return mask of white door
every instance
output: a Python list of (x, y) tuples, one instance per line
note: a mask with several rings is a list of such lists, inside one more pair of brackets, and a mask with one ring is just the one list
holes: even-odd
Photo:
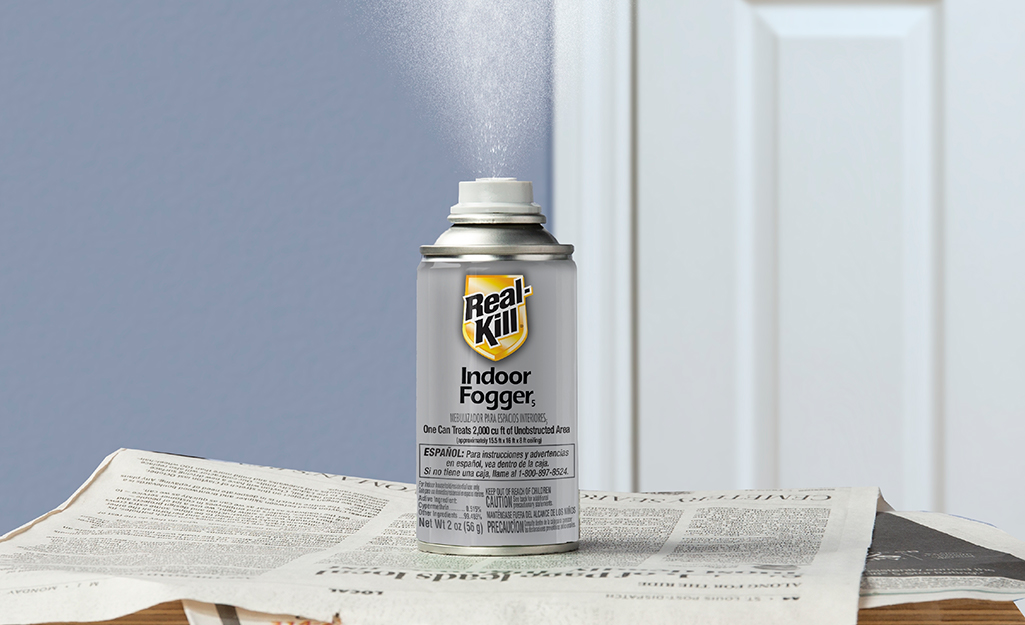
[(559, 237), (577, 245), (581, 277), (581, 408), (584, 485), (661, 491), (694, 488), (878, 485), (896, 508), (944, 510), (988, 521), (1025, 538), (1025, 502), (1018, 494), (1025, 470), (1025, 298), (1025, 3), (1014, 0), (963, 0), (936, 2), (754, 2), (739, 0), (641, 0), (635, 5), (609, 0), (574, 32), (557, 11), (558, 76), (555, 125), (555, 223)]

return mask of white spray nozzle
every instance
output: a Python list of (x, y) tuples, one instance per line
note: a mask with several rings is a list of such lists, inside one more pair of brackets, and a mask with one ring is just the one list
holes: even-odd
[(451, 214), (481, 214), (496, 213), (519, 214), (540, 214), (542, 208), (533, 202), (532, 182), (528, 181), (519, 181), (514, 178), (479, 178), (473, 181), (463, 181), (459, 183), (459, 203), (451, 207)]

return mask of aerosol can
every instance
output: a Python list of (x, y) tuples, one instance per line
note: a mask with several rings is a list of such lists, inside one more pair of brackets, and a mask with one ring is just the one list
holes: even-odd
[(545, 218), (533, 200), (532, 183), (511, 178), (484, 178), (459, 183), (459, 202), (451, 208), (451, 227), (432, 245), (422, 246), (417, 278), (417, 536), (419, 549), (435, 553), (469, 555), (519, 555), (561, 552), (577, 549), (579, 538), (576, 389), (576, 267), (571, 257), (574, 246), (561, 244), (543, 226)]

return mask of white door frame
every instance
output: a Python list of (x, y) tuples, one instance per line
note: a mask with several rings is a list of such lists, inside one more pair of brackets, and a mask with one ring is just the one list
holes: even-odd
[(555, 0), (555, 69), (553, 134), (554, 232), (561, 241), (577, 245), (575, 259), (578, 266), (579, 424), (581, 487), (592, 489), (627, 491), (636, 490), (636, 410), (635, 241), (636, 190), (635, 186), (634, 47), (635, 3), (630, 0), (589, 0), (585, 6), (578, 0)]

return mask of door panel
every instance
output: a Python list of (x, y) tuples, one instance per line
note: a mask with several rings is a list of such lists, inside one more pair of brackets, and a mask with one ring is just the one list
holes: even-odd
[[(784, 486), (864, 483), (880, 484), (889, 497), (903, 503), (909, 483), (921, 507), (935, 507), (936, 446), (935, 149), (935, 8), (931, 5), (641, 2), (639, 14), (638, 69), (640, 481), (642, 488), (679, 488), (680, 479), (697, 479), (703, 485)], [(683, 472), (670, 451), (676, 440), (696, 435), (711, 441)], [(669, 270), (681, 277), (678, 289), (663, 289)], [(661, 338), (663, 327), (674, 328), (671, 340)]]
[(775, 127), (765, 133), (776, 137), (775, 162), (757, 162), (756, 169), (773, 168), (778, 187), (775, 196), (777, 275), (759, 277), (777, 284), (778, 484), (879, 484), (887, 495), (907, 507), (935, 507), (932, 479), (935, 471), (935, 288), (934, 110), (937, 102), (932, 77), (935, 52), (931, 6), (895, 7), (885, 5), (772, 7), (756, 7), (756, 19), (763, 20), (775, 46), (775, 101), (755, 104), (776, 107)]
[[(635, 18), (633, 79), (607, 83), (621, 105), (625, 88), (633, 99), (633, 169), (616, 169), (617, 189), (631, 183), (636, 190), (629, 205), (616, 199), (614, 217), (560, 200), (556, 212), (573, 205), (576, 224), (598, 219), (609, 232), (633, 224), (632, 246), (605, 244), (581, 225), (576, 242), (618, 269), (615, 293), (633, 293), (634, 410), (607, 409), (600, 423), (636, 424), (634, 461), (610, 466), (619, 485), (632, 479), (642, 490), (876, 484), (897, 508), (943, 510), (996, 523), (1017, 536), (1025, 536), (1025, 501), (1014, 495), (1025, 470), (1025, 455), (1017, 451), (1025, 435), (1025, 75), (1025, 3), (1015, 0), (859, 1), (637, 0)], [(559, 145), (574, 109), (562, 106), (556, 88), (556, 198), (574, 197), (563, 171), (584, 187), (601, 185)], [(621, 124), (589, 127), (587, 135), (614, 150), (626, 149)], [(609, 378), (581, 376), (581, 395), (601, 397)], [(601, 282), (581, 286), (582, 301), (597, 294), (613, 292)], [(609, 372), (623, 364), (595, 356), (589, 366)]]
[[(755, 2), (711, 3), (641, 0), (638, 13), (638, 277), (639, 481), (642, 489), (738, 486), (877, 484), (898, 508), (944, 509), (998, 520), (1025, 533), (1024, 509), (996, 497), (1025, 466), (1007, 446), (1025, 427), (1025, 349), (1021, 349), (1025, 267), (1025, 218), (1025, 129), (1020, 112), (1025, 101), (1025, 7), (1011, 3), (789, 3)], [(999, 461), (986, 449), (1002, 449)]]
[(993, 523), (1021, 538), (1025, 538), (1025, 502), (1020, 494), (1025, 468), (1025, 454), (1020, 450), (1025, 436), (1025, 113), (1025, 3), (1012, 0), (979, 2), (963, 0), (946, 4), (944, 57), (947, 68), (944, 84), (946, 114), (944, 267), (947, 278), (944, 285), (946, 355), (944, 364), (946, 433), (945, 448), (948, 511)]
[(737, 227), (736, 114), (733, 107), (736, 97), (735, 19), (729, 2), (640, 2), (637, 17), (637, 223), (638, 479), (641, 490), (670, 490), (734, 487), (737, 483), (737, 285)]

